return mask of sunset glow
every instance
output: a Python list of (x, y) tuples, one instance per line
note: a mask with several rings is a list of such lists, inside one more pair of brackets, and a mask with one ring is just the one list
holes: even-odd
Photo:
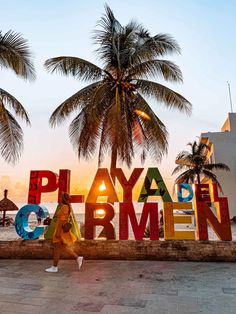
[(102, 181), (102, 183), (99, 188), (99, 191), (105, 191), (106, 189), (106, 187), (104, 181)]
[(105, 215), (105, 210), (103, 209), (99, 209), (97, 210), (96, 211), (96, 215), (95, 213), (96, 218), (103, 218)]
[(147, 120), (151, 120), (150, 116), (144, 112), (140, 110), (137, 109), (133, 111), (142, 118)]

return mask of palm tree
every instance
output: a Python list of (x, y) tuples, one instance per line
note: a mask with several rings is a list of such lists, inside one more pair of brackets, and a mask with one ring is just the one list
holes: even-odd
[[(28, 124), (30, 124), (29, 118), (22, 104), (13, 96), (6, 91), (0, 88), (0, 153), (6, 162), (13, 163), (13, 164), (18, 160), (23, 148), (23, 132), (19, 124), (13, 115), (9, 110), (13, 111), (15, 115), (23, 120)], [(21, 35), (12, 31), (8, 31), (4, 36), (0, 31), (0, 68), (8, 68), (13, 70), (15, 74), (25, 79), (35, 79), (35, 71), (31, 61), (30, 52), (26, 40), (21, 37)]]
[(111, 9), (106, 4), (105, 9), (106, 13), (99, 22), (93, 37), (94, 42), (98, 47), (96, 51), (101, 62), (101, 67), (78, 57), (63, 56), (50, 59), (45, 62), (46, 69), (51, 73), (56, 72), (65, 75), (71, 75), (76, 78), (92, 83), (80, 90), (62, 103), (52, 114), (49, 122), (52, 127), (58, 125), (74, 111), (77, 111), (77, 115), (71, 123), (69, 130), (70, 139), (78, 153), (78, 157), (90, 158), (98, 148), (98, 166), (103, 161), (106, 153), (111, 153), (111, 168), (116, 168), (117, 159), (131, 166), (135, 151), (139, 151), (141, 160), (144, 161), (148, 151), (157, 162), (167, 150), (167, 131), (165, 126), (148, 104), (146, 98), (152, 98), (158, 102), (164, 103), (168, 108), (174, 108), (186, 113), (191, 114), (191, 104), (182, 96), (164, 85), (148, 80), (149, 76), (156, 77), (172, 82), (182, 82), (182, 74), (177, 64), (161, 58), (168, 53), (180, 53), (180, 47), (172, 37), (166, 34), (159, 34), (152, 37), (148, 31), (141, 25), (134, 21), (130, 21), (127, 25), (123, 26), (117, 21)]
[(209, 146), (204, 143), (198, 143), (195, 141), (191, 143), (186, 144), (191, 147), (191, 151), (183, 151), (178, 154), (175, 161), (178, 165), (174, 170), (172, 174), (173, 175), (179, 172), (184, 170), (184, 172), (179, 175), (175, 180), (175, 184), (186, 183), (196, 183), (201, 184), (201, 176), (212, 181), (212, 182), (217, 184), (221, 192), (223, 192), (220, 184), (218, 180), (216, 175), (211, 171), (218, 170), (230, 171), (229, 167), (223, 163), (210, 163), (207, 157), (207, 153), (209, 150)]

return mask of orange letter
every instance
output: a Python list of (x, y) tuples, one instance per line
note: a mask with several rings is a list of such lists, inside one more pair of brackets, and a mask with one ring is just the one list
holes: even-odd
[(96, 203), (98, 197), (101, 196), (105, 196), (109, 197), (109, 200), (111, 203), (118, 202), (118, 198), (112, 180), (108, 171), (106, 168), (98, 168), (97, 172), (87, 197), (86, 203)]
[(195, 238), (195, 232), (190, 230), (181, 230), (175, 231), (174, 226), (174, 224), (184, 224), (191, 223), (193, 218), (189, 215), (174, 215), (173, 212), (174, 209), (192, 209), (192, 203), (188, 202), (165, 202), (164, 204), (163, 202), (164, 208), (164, 236), (165, 240), (178, 240), (176, 239), (194, 240)]

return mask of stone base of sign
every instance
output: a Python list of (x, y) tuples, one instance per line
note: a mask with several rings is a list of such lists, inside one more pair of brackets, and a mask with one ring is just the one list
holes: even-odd
[[(153, 241), (147, 240), (139, 241), (129, 240), (125, 241), (115, 240), (82, 240), (74, 244), (74, 249), (86, 259), (105, 259), (134, 260), (149, 260), (182, 261), (227, 261), (231, 262), (236, 261), (236, 241)], [(0, 241), (0, 258), (27, 259), (48, 259), (52, 258), (53, 247), (51, 241), (47, 240), (22, 240), (9, 241)], [(70, 258), (66, 254), (61, 257), (64, 258)]]

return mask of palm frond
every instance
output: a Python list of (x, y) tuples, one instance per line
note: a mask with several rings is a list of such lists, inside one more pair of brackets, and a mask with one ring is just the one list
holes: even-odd
[(98, 45), (98, 47), (96, 51), (100, 57), (101, 61), (104, 61), (105, 64), (113, 64), (117, 66), (119, 57), (118, 55), (119, 51), (120, 35), (123, 29), (123, 28), (119, 22), (115, 17), (112, 11), (108, 5), (105, 5), (105, 9), (106, 13), (100, 20), (98, 23), (98, 28), (94, 32), (93, 39), (94, 43)]
[(18, 161), (20, 155), (21, 155), (23, 148), (23, 132), (20, 126), (13, 116), (12, 116), (10, 112), (2, 106), (0, 106), (0, 153), (5, 160), (6, 162), (14, 164)]
[(63, 122), (71, 113), (77, 109), (80, 109), (91, 103), (91, 98), (94, 93), (99, 86), (100, 86), (101, 82), (97, 82), (92, 84), (91, 84), (82, 89), (70, 97), (66, 100), (59, 106), (56, 109), (52, 114), (49, 121), (50, 125), (53, 127)]
[(110, 7), (106, 4), (105, 5), (105, 13), (102, 17), (98, 23), (98, 24), (103, 30), (109, 34), (111, 32), (119, 32), (122, 28), (121, 24), (119, 22), (115, 17), (113, 12)]
[(163, 85), (150, 81), (138, 79), (136, 84), (137, 88), (144, 96), (153, 98), (157, 101), (165, 104), (168, 108), (172, 108), (177, 109), (182, 112), (186, 112), (184, 113), (189, 114), (191, 113), (191, 109), (192, 107), (188, 100), (179, 94)]
[[(131, 46), (133, 47), (136, 42), (141, 38), (139, 37), (145, 36), (149, 36), (148, 31), (146, 34), (146, 30), (144, 30), (143, 26), (135, 20), (131, 20), (128, 24), (123, 27), (123, 32), (124, 42), (124, 46)], [(133, 48), (133, 52), (135, 51)], [(141, 34), (142, 32), (142, 36)], [(145, 35), (144, 34), (145, 32)]]
[(213, 164), (205, 164), (203, 168), (207, 170), (219, 170), (230, 171), (230, 169), (226, 164), (222, 163), (215, 163)]
[(57, 57), (46, 60), (45, 64), (44, 64), (47, 71), (51, 73), (56, 72), (60, 74), (67, 75), (72, 75), (72, 76), (85, 81), (92, 81), (101, 79), (103, 75), (103, 70), (99, 67), (95, 65), (92, 63), (80, 58), (68, 56), (60, 56), (62, 57)]
[(132, 79), (145, 77), (147, 78), (150, 76), (156, 77), (167, 80), (167, 81), (182, 82), (183, 80), (182, 74), (179, 67), (171, 61), (155, 59), (156, 60), (151, 60), (145, 61), (134, 66), (129, 69), (127, 79), (133, 78)]
[(192, 142), (194, 143), (190, 142), (186, 145), (189, 146), (190, 146), (192, 154), (192, 155), (196, 154), (197, 146), (197, 142), (196, 141)]
[(168, 133), (165, 126), (159, 118), (155, 114), (146, 101), (138, 92), (135, 96), (135, 98), (133, 106), (133, 110), (137, 110), (145, 113), (150, 119), (142, 119), (142, 116), (138, 115), (137, 120), (139, 122), (144, 134), (144, 139), (142, 145), (143, 149), (156, 161), (160, 161), (163, 155), (163, 154), (167, 153), (168, 143), (167, 138), (168, 140)]
[(202, 156), (202, 155), (205, 156), (207, 151), (209, 150), (209, 146), (207, 144), (199, 142), (201, 143), (197, 144), (196, 145), (196, 154)]
[(104, 119), (102, 125), (101, 133), (100, 138), (99, 150), (98, 155), (98, 167), (100, 167), (103, 161), (104, 161), (105, 155), (109, 149), (110, 145), (109, 144), (108, 128), (108, 116), (106, 115), (104, 115)]
[(34, 67), (32, 62), (31, 53), (28, 45), (28, 41), (22, 38), (21, 34), (14, 32), (10, 30), (4, 36), (0, 31), (0, 67), (10, 68), (19, 76), (23, 77), (25, 79), (34, 80), (36, 76)]
[[(108, 119), (108, 111), (111, 104), (107, 102), (107, 98), (106, 93), (110, 93), (109, 84), (102, 82), (100, 82), (87, 98), (85, 106), (81, 110), (81, 111), (71, 123), (69, 131), (70, 139), (72, 144), (76, 149), (78, 153), (79, 158), (83, 157), (87, 159), (90, 159), (96, 148), (98, 142), (101, 137), (102, 128), (104, 127), (104, 119)], [(107, 127), (102, 131), (105, 133), (106, 141), (101, 143), (103, 145), (102, 149), (106, 150), (105, 146), (107, 145), (110, 136)]]
[(133, 55), (133, 64), (135, 64), (139, 63), (143, 61), (154, 59), (157, 57), (163, 56), (167, 54), (180, 53), (181, 50), (180, 47), (174, 38), (168, 34), (165, 34), (161, 33), (156, 35), (152, 37), (150, 35), (148, 32), (140, 32), (140, 37), (136, 44), (135, 48), (135, 52)]
[(30, 125), (30, 121), (28, 115), (26, 111), (20, 102), (13, 96), (4, 90), (0, 88), (0, 106), (8, 107), (13, 110), (17, 117), (19, 117), (23, 120), (29, 125)]
[(69, 132), (70, 140), (73, 146), (77, 151), (79, 160), (82, 157), (86, 159), (91, 159), (96, 149), (99, 138), (100, 130), (100, 123), (98, 119), (91, 121), (89, 112), (87, 107), (84, 107), (81, 111), (71, 123), (69, 128)]
[(175, 183), (177, 184), (184, 183), (190, 184), (195, 183), (196, 173), (194, 170), (195, 169), (189, 169), (187, 170), (181, 174), (175, 179)]
[(181, 164), (177, 166), (176, 166), (172, 173), (172, 175), (174, 175), (179, 172), (185, 169), (186, 171), (186, 168), (189, 169), (188, 166), (184, 165), (185, 164)]
[(158, 55), (162, 55), (176, 53), (181, 53), (181, 49), (179, 45), (175, 39), (169, 34), (161, 33), (159, 33), (150, 39), (150, 43), (147, 43), (148, 48), (153, 47), (154, 50), (156, 46), (156, 48)]
[(209, 179), (214, 183), (216, 183), (219, 188), (220, 191), (223, 195), (223, 190), (221, 185), (218, 180), (216, 175), (210, 171), (208, 170), (203, 169), (202, 171), (202, 175), (203, 174), (205, 178)]
[(114, 92), (115, 87), (106, 80), (104, 80), (100, 82), (93, 94), (91, 94), (91, 109), (93, 112), (93, 119), (96, 119), (97, 115), (99, 115), (102, 111), (104, 114), (104, 111), (108, 108), (106, 107), (110, 107), (114, 100), (115, 96), (115, 90)]
[(187, 151), (181, 151), (177, 156), (175, 160), (176, 163), (181, 162), (183, 165), (188, 166), (192, 165), (194, 164), (193, 155), (191, 154)]

